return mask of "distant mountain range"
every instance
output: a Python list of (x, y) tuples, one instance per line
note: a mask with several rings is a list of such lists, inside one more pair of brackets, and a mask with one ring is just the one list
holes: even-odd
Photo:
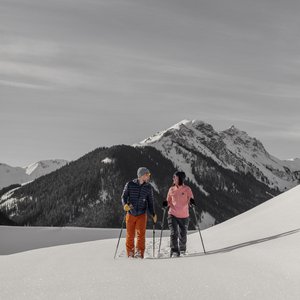
[(269, 154), (265, 149), (261, 142), (234, 127), (220, 132), (215, 131), (212, 126), (200, 121), (191, 121), (185, 120), (132, 146), (119, 145), (108, 148), (99, 148), (64, 166), (21, 187), (16, 186), (0, 191), (0, 211), (19, 225), (66, 226), (119, 227), (123, 214), (120, 198), (124, 185), (128, 180), (136, 177), (136, 171), (139, 166), (146, 166), (152, 171), (152, 183), (155, 193), (156, 209), (160, 219), (162, 212), (161, 205), (172, 182), (172, 174), (179, 169), (185, 171), (187, 175), (187, 184), (191, 186), (195, 196), (202, 229), (224, 221), (253, 207), (269, 199), (271, 195), (276, 195), (298, 184), (300, 177), (300, 159), (282, 161)]
[(7, 186), (14, 184), (21, 184), (32, 181), (41, 176), (45, 175), (54, 171), (59, 168), (60, 168), (68, 163), (68, 161), (61, 159), (56, 159), (52, 160), (45, 160), (37, 162), (25, 167), (12, 167), (6, 164), (0, 163), (0, 189)]

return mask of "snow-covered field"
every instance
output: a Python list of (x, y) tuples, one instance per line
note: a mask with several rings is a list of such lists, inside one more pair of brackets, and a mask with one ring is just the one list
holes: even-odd
[[(7, 299), (273, 299), (300, 299), (300, 185), (251, 210), (217, 226), (202, 231), (207, 254), (204, 255), (198, 232), (188, 235), (188, 257), (168, 259), (168, 237), (163, 238), (162, 251), (165, 259), (152, 259), (152, 238), (147, 239), (147, 259), (127, 259), (124, 254), (125, 248), (124, 238), (121, 240), (117, 259), (113, 259), (119, 230), (64, 228), (24, 228), (0, 227), (0, 299)], [(156, 254), (158, 246), (159, 229), (156, 233)]]

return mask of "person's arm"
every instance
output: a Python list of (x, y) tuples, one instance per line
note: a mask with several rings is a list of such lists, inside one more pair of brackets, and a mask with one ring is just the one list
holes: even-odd
[(192, 205), (196, 206), (193, 194), (191, 189), (189, 188), (188, 196), (189, 200), (189, 204)]
[(167, 197), (168, 206), (170, 206), (170, 205), (172, 201), (171, 192), (171, 187), (168, 192)]
[(129, 187), (129, 183), (128, 181), (125, 185), (124, 190), (123, 188), (123, 192), (121, 198), (121, 200), (123, 205), (124, 207), (124, 205), (129, 203), (129, 190), (128, 185)]
[(134, 209), (132, 204), (130, 202), (129, 184), (129, 182), (125, 185), (122, 195), (122, 199), (123, 209), (127, 212)]
[(122, 199), (123, 209), (127, 212), (134, 209), (132, 204), (130, 202), (129, 184), (129, 182), (125, 185), (122, 195)]

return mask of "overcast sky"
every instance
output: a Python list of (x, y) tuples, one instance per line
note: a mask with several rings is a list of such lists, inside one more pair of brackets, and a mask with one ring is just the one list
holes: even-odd
[(0, 0), (0, 162), (16, 166), (23, 166), (42, 159), (61, 158), (73, 160), (98, 147), (119, 144), (133, 144), (184, 119), (197, 119), (210, 123), (216, 130), (225, 130), (233, 124), (261, 141), (270, 153), (282, 159), (300, 156), (300, 2), (288, 0), (124, 0)]

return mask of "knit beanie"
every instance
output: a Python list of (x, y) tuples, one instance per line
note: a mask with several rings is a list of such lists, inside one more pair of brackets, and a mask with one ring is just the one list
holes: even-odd
[(139, 178), (146, 174), (150, 173), (149, 169), (148, 169), (145, 167), (140, 167), (137, 171), (137, 177)]

